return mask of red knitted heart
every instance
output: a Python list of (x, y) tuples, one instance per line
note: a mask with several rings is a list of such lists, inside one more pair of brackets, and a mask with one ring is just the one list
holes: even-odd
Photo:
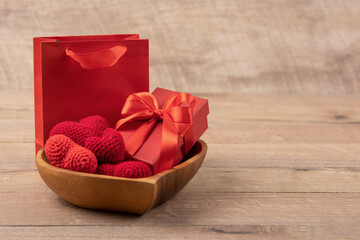
[(90, 128), (90, 129), (94, 134), (95, 135), (101, 135), (105, 129), (110, 127), (109, 122), (104, 118), (100, 116), (96, 115), (94, 116), (90, 116), (81, 120), (80, 121), (79, 123), (83, 126)]
[(86, 138), (96, 136), (101, 136), (104, 130), (109, 127), (108, 121), (104, 118), (100, 116), (91, 116), (80, 120), (79, 123), (71, 121), (62, 122), (54, 126), (50, 132), (50, 137), (55, 135), (60, 134), (64, 135), (68, 137), (76, 143), (84, 147), (84, 145)]
[(80, 172), (95, 173), (96, 170), (98, 165), (98, 162), (95, 155), (89, 150), (79, 145), (75, 145), (74, 147), (69, 149), (69, 151), (64, 160), (65, 162), (65, 168), (71, 170)]
[(151, 169), (146, 163), (139, 161), (125, 161), (114, 166), (114, 173), (113, 171), (114, 176), (130, 178), (139, 178), (148, 177), (153, 175)]
[(130, 178), (139, 178), (152, 176), (152, 172), (150, 167), (147, 164), (140, 161), (126, 161), (116, 164), (110, 164), (108, 163), (100, 164), (97, 169), (96, 172), (98, 174), (106, 175), (110, 176), (114, 176)]
[(54, 135), (47, 140), (44, 150), (45, 150), (45, 154), (47, 158), (51, 165), (58, 167), (65, 168), (65, 164), (64, 159), (70, 148), (73, 147), (74, 143), (70, 138), (66, 137), (63, 135)]
[(64, 135), (55, 135), (50, 137), (47, 141), (45, 145), (45, 154), (48, 160), (52, 165), (63, 168), (76, 171), (92, 173), (96, 171), (98, 164), (96, 157), (91, 151), (79, 145), (74, 142), (69, 138)]
[(98, 160), (104, 163), (118, 163), (124, 160), (125, 148), (123, 139), (119, 132), (111, 128), (106, 128), (101, 137), (88, 137), (85, 141), (84, 146), (90, 150), (94, 153)]
[(113, 176), (114, 174), (114, 169), (116, 165), (114, 164), (105, 163), (103, 164), (98, 165), (98, 167), (96, 171), (97, 174), (107, 175), (109, 176)]
[(49, 136), (52, 137), (50, 136), (60, 135), (58, 134), (64, 135), (68, 137), (73, 141), (78, 144), (82, 146), (84, 146), (85, 139), (90, 136), (92, 136), (95, 134), (87, 127), (83, 126), (80, 124), (76, 122), (69, 121), (65, 121), (58, 124), (51, 129)]
[(76, 143), (87, 148), (92, 151), (101, 162), (116, 163), (123, 161), (125, 152), (124, 142), (121, 136), (118, 132), (111, 128), (109, 128), (109, 124), (107, 120), (100, 116), (91, 116), (80, 120), (79, 123), (70, 121), (62, 122), (56, 125), (50, 132), (50, 136), (53, 136), (57, 134), (62, 134), (68, 137)]

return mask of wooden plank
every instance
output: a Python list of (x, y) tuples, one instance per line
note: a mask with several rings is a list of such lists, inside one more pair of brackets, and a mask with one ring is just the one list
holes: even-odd
[(319, 169), (301, 168), (297, 169), (277, 168), (226, 168), (216, 167), (214, 168), (205, 168), (201, 169), (194, 180), (190, 182), (188, 186), (184, 191), (199, 192), (217, 192), (221, 193), (226, 192), (360, 192), (360, 168), (323, 168)]
[(34, 124), (33, 120), (17, 120), (11, 119), (13, 120), (0, 120), (0, 142), (34, 142), (35, 136)]
[(222, 94), (199, 94), (200, 97), (209, 98), (210, 108), (210, 117), (217, 121), (227, 122), (246, 121), (270, 121), (304, 123), (354, 123), (360, 123), (360, 110), (358, 107), (360, 103), (360, 95), (318, 95), (262, 94)]
[[(279, 93), (360, 93), (358, 75), (359, 50), (360, 8), (357, 0), (339, 1), (318, 0), (306, 2), (274, 0), (268, 1), (227, 0), (223, 2), (203, 0), (195, 2), (188, 0), (178, 0), (174, 3), (164, 0), (153, 2), (143, 0), (136, 4), (129, 0), (124, 0), (121, 5), (116, 1), (99, 2), (73, 1), (68, 0), (48, 4), (44, 1), (17, 1), (5, 0), (0, 3), (1, 38), (0, 43), (0, 89), (13, 90), (32, 89), (32, 43), (31, 38), (35, 35), (63, 35), (106, 34), (113, 33), (115, 28), (124, 33), (137, 32), (150, 39), (150, 76), (152, 88), (159, 86), (184, 91), (217, 92), (260, 93), (268, 92)], [(63, 13), (68, 11), (70, 4), (72, 8), (69, 17), (64, 17)]]
[[(215, 192), (222, 193), (229, 193), (234, 192), (238, 193), (247, 192), (338, 192), (360, 192), (360, 183), (358, 180), (360, 177), (360, 168), (317, 168), (313, 169), (307, 168), (292, 169), (286, 168), (230, 168), (214, 167), (216, 168), (203, 167), (182, 191), (185, 192), (194, 192), (211, 193)], [(0, 193), (6, 194), (13, 191), (20, 192), (27, 191), (35, 186), (43, 185), (42, 181), (35, 169), (24, 170), (16, 169), (5, 171), (1, 171), (0, 179), (4, 186), (0, 189)]]
[(208, 153), (202, 167), (252, 167), (256, 167), (303, 168), (347, 168), (360, 167), (360, 143), (274, 143), (270, 143), (250, 143), (228, 144), (221, 144), (213, 143), (209, 144)]
[(10, 227), (0, 227), (0, 236), (6, 236), (8, 240), (22, 240), (26, 235), (26, 239), (32, 240), (43, 239), (59, 239), (63, 240), (84, 238), (85, 239), (175, 239), (247, 239), (251, 240), (266, 239), (286, 240), (291, 239), (307, 240), (320, 239), (332, 239), (336, 240), (341, 239), (357, 240), (360, 235), (360, 227), (344, 224), (331, 224), (320, 226), (313, 226), (311, 223), (304, 225), (242, 225), (220, 226), (216, 225), (194, 226), (133, 226), (129, 225), (125, 226), (98, 226), (94, 225), (90, 226), (32, 226)]
[(311, 144), (334, 143), (351, 144), (360, 142), (360, 129), (357, 124), (324, 124), (276, 122), (242, 122), (240, 121), (228, 123), (224, 122), (211, 122), (211, 118), (210, 121), (209, 128), (202, 138), (208, 143), (221, 143), (225, 144), (248, 143), (281, 143), (285, 144), (292, 143), (304, 143)]
[(242, 225), (286, 225), (290, 226), (299, 225), (323, 226), (341, 224), (359, 228), (360, 216), (360, 193), (306, 193), (278, 193), (274, 194), (260, 193), (215, 193), (181, 192), (172, 199), (140, 217), (132, 215), (121, 214), (83, 209), (75, 207), (62, 200), (39, 185), (35, 189), (34, 187), (22, 192), (16, 191), (9, 192), (0, 199), (0, 226), (93, 226), (172, 226), (179, 226), (190, 225), (194, 226), (213, 225), (223, 226)]
[(1, 151), (0, 160), (0, 173), (6, 171), (15, 171), (19, 170), (21, 171), (32, 170), (36, 170), (35, 159), (35, 143), (0, 143), (0, 153)]
[[(243, 168), (295, 168), (299, 169), (334, 168), (360, 168), (360, 144), (346, 144), (337, 143), (333, 144), (299, 143), (290, 144), (276, 143), (261, 143), (221, 144), (213, 143), (209, 145), (208, 152), (202, 167)], [(35, 169), (36, 167), (34, 162), (35, 154), (34, 143), (18, 143), (0, 143), (0, 172), (5, 171)]]

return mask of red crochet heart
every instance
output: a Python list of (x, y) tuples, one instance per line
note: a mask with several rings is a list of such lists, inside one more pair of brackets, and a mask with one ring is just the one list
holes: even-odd
[(88, 149), (92, 151), (100, 162), (107, 163), (118, 163), (124, 160), (125, 148), (123, 139), (119, 132), (111, 128), (106, 128), (101, 137), (88, 137), (85, 141), (84, 146)]
[(132, 160), (130, 161), (126, 161), (116, 164), (111, 164), (107, 163), (99, 165), (96, 171), (97, 174), (129, 178), (139, 178), (148, 177), (153, 175), (151, 169), (146, 163), (139, 161)]
[(54, 166), (63, 168), (75, 171), (93, 173), (96, 171), (98, 164), (96, 157), (91, 151), (79, 145), (74, 142), (69, 138), (64, 135), (54, 135), (48, 139), (45, 145), (45, 154), (49, 162)]
[(113, 164), (106, 163), (98, 165), (98, 167), (96, 171), (97, 174), (112, 176), (114, 176), (114, 169), (116, 165), (117, 164)]
[(113, 172), (114, 176), (130, 178), (141, 178), (148, 177), (153, 175), (151, 169), (146, 163), (140, 161), (136, 161), (132, 160), (134, 161), (127, 161), (117, 164), (114, 168)]
[(74, 143), (71, 139), (63, 135), (54, 135), (48, 139), (45, 145), (44, 151), (47, 158), (51, 165), (58, 167), (65, 168), (65, 164), (64, 160), (69, 150), (69, 149), (73, 147)]
[(96, 115), (94, 116), (90, 116), (79, 121), (79, 125), (80, 124), (83, 126), (88, 127), (93, 134), (99, 136), (103, 135), (102, 134), (105, 129), (110, 127), (109, 122), (104, 118), (100, 116)]
[(68, 137), (76, 143), (84, 147), (84, 145), (86, 138), (96, 136), (101, 136), (104, 130), (109, 127), (108, 121), (104, 118), (100, 116), (91, 116), (80, 120), (79, 123), (71, 121), (62, 122), (54, 126), (50, 132), (50, 137), (56, 135), (60, 134), (64, 135)]

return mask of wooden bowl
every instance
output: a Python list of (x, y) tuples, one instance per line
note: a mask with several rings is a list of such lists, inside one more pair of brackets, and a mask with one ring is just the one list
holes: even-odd
[(85, 208), (141, 214), (146, 212), (171, 198), (185, 186), (189, 182), (199, 169), (203, 161), (207, 151), (207, 146), (204, 141), (199, 140), (187, 155), (182, 163), (168, 170), (159, 173), (151, 177), (135, 179), (76, 172), (52, 166), (48, 161), (42, 148), (37, 154), (36, 164), (41, 177), (48, 187), (65, 200), (77, 206)]

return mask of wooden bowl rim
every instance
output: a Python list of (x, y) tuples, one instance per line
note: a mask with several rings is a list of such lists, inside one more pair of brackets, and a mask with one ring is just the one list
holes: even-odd
[(129, 178), (110, 176), (93, 173), (78, 172), (53, 166), (42, 158), (42, 155), (44, 151), (44, 148), (40, 149), (37, 154), (36, 161), (37, 164), (56, 172), (75, 175), (86, 177), (101, 179), (111, 179), (117, 181), (140, 182), (144, 182), (151, 183), (155, 184), (160, 178), (164, 176), (196, 161), (199, 157), (207, 152), (207, 144), (202, 140), (200, 139), (196, 142), (200, 144), (201, 150), (190, 158), (182, 163), (170, 169), (161, 172), (152, 176), (143, 178)]

